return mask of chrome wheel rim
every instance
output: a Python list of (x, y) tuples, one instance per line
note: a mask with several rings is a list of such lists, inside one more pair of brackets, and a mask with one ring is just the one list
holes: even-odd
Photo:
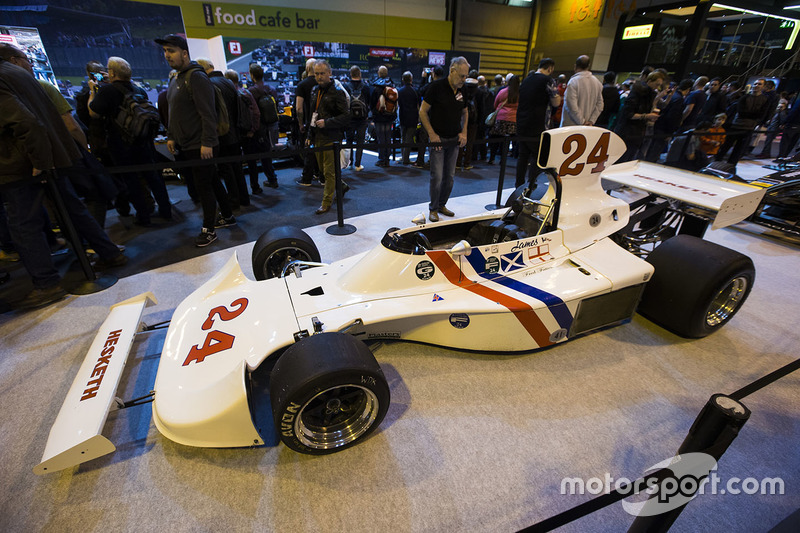
[(354, 441), (364, 434), (375, 422), (379, 408), (379, 402), (376, 395), (370, 390), (357, 385), (340, 385), (320, 392), (310, 399), (301, 409), (295, 421), (295, 432), (301, 443), (311, 448), (321, 450), (338, 448)]
[(268, 257), (264, 264), (264, 274), (267, 279), (277, 277), (281, 277), (284, 267), (291, 262), (296, 260), (312, 262), (313, 258), (305, 251), (296, 247), (284, 247), (276, 250)]
[(743, 276), (732, 278), (725, 286), (713, 299), (706, 313), (706, 322), (708, 326), (713, 327), (720, 325), (732, 316), (741, 303), (747, 291), (748, 285), (748, 280)]

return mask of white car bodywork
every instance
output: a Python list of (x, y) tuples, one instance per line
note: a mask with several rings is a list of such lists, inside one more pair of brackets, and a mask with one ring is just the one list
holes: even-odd
[[(153, 419), (160, 432), (172, 440), (187, 445), (207, 447), (251, 446), (265, 443), (254, 421), (248, 395), (248, 374), (305, 335), (320, 332), (347, 330), (359, 339), (392, 339), (418, 341), (460, 349), (486, 351), (526, 351), (549, 346), (594, 329), (629, 319), (635, 310), (641, 290), (653, 273), (653, 266), (613, 243), (608, 237), (628, 224), (629, 204), (602, 191), (600, 177), (624, 181), (633, 173), (659, 177), (641, 180), (643, 189), (671, 183), (682, 195), (698, 194), (707, 208), (726, 211), (722, 226), (746, 218), (758, 204), (756, 187), (736, 190), (722, 180), (638, 162), (605, 169), (625, 151), (624, 143), (614, 134), (600, 128), (568, 127), (544, 133), (538, 165), (557, 170), (559, 192), (552, 184), (537, 208), (542, 218), (554, 202), (560, 202), (556, 229), (509, 242), (437, 247), (420, 254), (401, 252), (381, 244), (364, 254), (283, 277), (254, 282), (243, 274), (235, 254), (220, 272), (189, 296), (175, 310), (164, 345), (154, 389)], [(49, 440), (71, 442), (68, 454), (59, 446), (48, 446), (36, 473), (67, 467), (82, 461), (75, 453), (84, 434), (69, 433), (70, 419), (91, 416), (101, 429), (111, 400), (97, 401), (96, 414), (74, 411), (74, 389), (67, 398)], [(418, 232), (445, 233), (507, 216), (508, 210), (500, 209), (471, 217), (422, 225), (386, 234), (402, 241)], [(72, 389), (84, 387), (82, 376)]]

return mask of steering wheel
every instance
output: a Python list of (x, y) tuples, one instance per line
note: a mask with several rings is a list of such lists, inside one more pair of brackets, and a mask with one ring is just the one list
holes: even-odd
[(421, 253), (427, 250), (431, 250), (432, 246), (429, 240), (425, 234), (420, 231), (414, 233), (415, 243), (415, 253), (421, 249)]

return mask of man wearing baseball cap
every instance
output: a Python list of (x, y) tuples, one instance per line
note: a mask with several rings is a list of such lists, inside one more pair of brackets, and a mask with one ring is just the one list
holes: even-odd
[[(170, 67), (177, 71), (177, 75), (171, 79), (167, 91), (169, 108), (167, 149), (180, 160), (197, 160), (199, 165), (192, 167), (192, 173), (203, 210), (203, 223), (201, 231), (195, 241), (196, 246), (205, 247), (217, 239), (215, 229), (236, 225), (225, 189), (217, 174), (215, 166), (211, 164), (202, 164), (199, 160), (210, 159), (218, 155), (219, 147), (214, 87), (205, 72), (203, 67), (190, 59), (187, 41), (183, 36), (171, 34), (154, 41), (163, 47), (165, 58)], [(219, 203), (220, 213), (216, 211)]]

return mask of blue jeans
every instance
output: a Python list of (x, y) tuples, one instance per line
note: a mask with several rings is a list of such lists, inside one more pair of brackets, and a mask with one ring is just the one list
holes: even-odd
[(431, 173), (430, 184), (430, 202), (429, 207), (430, 211), (437, 211), (441, 206), (445, 206), (449, 198), (453, 187), (454, 177), (459, 148), (457, 141), (459, 137), (451, 137), (449, 138), (441, 137), (441, 143), (453, 143), (438, 149), (435, 147), (431, 147), (430, 156), (430, 169)]
[(391, 142), (391, 134), (392, 122), (375, 122), (375, 127), (377, 143), (380, 145), (385, 145), (385, 147), (378, 149), (378, 161), (389, 163), (389, 145)]
[[(36, 179), (30, 178), (12, 183), (2, 192), (7, 204), (7, 213), (10, 233), (23, 264), (31, 277), (35, 288), (49, 288), (58, 284), (61, 276), (52, 261), (50, 248), (43, 229), (46, 213), (42, 206), (46, 188)], [(75, 192), (69, 180), (61, 177), (54, 177), (55, 182), (71, 220), (79, 236), (83, 237), (102, 259), (111, 260), (118, 256), (120, 252), (89, 212)]]

